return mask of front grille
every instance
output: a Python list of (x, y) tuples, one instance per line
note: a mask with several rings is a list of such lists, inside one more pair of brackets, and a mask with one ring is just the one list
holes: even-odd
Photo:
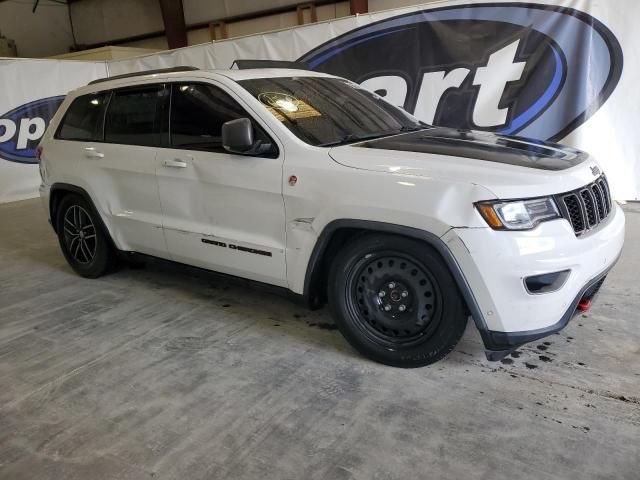
[(598, 223), (598, 219), (596, 211), (595, 202), (589, 189), (585, 189), (580, 191), (583, 203), (585, 207), (585, 211), (589, 228), (591, 228)]
[(573, 228), (576, 235), (578, 236), (594, 228), (602, 222), (609, 214), (612, 206), (608, 184), (604, 174), (594, 182), (576, 190), (562, 194), (556, 196), (556, 200), (563, 217), (569, 221)]
[(580, 203), (578, 195), (574, 194), (568, 194), (563, 197), (563, 200), (565, 207), (567, 215), (562, 214), (566, 219), (570, 221), (575, 231), (577, 232), (585, 230), (585, 225), (584, 218), (582, 214)]

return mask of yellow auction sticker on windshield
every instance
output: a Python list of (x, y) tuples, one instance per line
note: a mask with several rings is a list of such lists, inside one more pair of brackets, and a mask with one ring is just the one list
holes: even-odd
[(265, 92), (258, 95), (259, 100), (279, 121), (283, 122), (286, 120), (297, 120), (312, 117), (320, 117), (321, 113), (304, 101), (294, 97), (285, 93), (271, 92)]

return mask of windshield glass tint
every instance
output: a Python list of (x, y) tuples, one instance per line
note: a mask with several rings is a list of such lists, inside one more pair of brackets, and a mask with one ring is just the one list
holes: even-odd
[(421, 128), (421, 123), (403, 110), (393, 106), (375, 94), (350, 82), (340, 79), (316, 77), (286, 77), (284, 78), (266, 78), (245, 80), (238, 82), (255, 97), (281, 122), (298, 137), (307, 143), (316, 146), (326, 146), (382, 136)]

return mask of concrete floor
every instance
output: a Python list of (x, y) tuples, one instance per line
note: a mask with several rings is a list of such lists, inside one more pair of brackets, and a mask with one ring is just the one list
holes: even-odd
[(184, 268), (153, 261), (141, 270), (124, 269), (100, 280), (85, 280), (70, 272), (37, 200), (0, 205), (0, 478), (13, 479), (331, 479), (514, 479), (640, 479), (640, 299), (638, 283), (640, 268), (640, 205), (627, 206), (628, 234), (624, 256), (607, 281), (591, 313), (574, 319), (565, 331), (523, 349), (500, 364), (486, 362), (478, 334), (471, 324), (459, 346), (446, 360), (425, 369), (401, 370), (375, 364), (356, 355), (332, 326), (328, 311), (309, 312), (280, 297)]

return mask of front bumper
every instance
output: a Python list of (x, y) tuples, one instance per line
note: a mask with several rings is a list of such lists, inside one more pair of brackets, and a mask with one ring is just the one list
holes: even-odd
[(562, 317), (558, 322), (548, 327), (534, 330), (515, 332), (502, 332), (487, 330), (481, 332), (485, 348), (485, 352), (488, 360), (492, 361), (496, 361), (500, 360), (519, 347), (527, 343), (535, 341), (548, 336), (563, 329), (578, 311), (577, 308), (582, 299), (593, 299), (599, 290), (605, 279), (610, 269), (614, 266), (617, 260), (606, 270), (586, 284), (580, 291)]
[[(488, 358), (492, 360), (500, 359), (518, 346), (547, 336), (564, 328), (572, 317), (580, 300), (602, 281), (619, 257), (624, 240), (624, 214), (617, 204), (607, 219), (597, 229), (577, 238), (566, 219), (543, 223), (532, 231), (496, 231), (489, 228), (452, 229), (443, 237), (465, 277), (473, 298), (470, 307), (486, 348)], [(544, 274), (570, 269), (569, 277), (560, 288), (552, 292), (535, 294), (529, 293), (523, 282), (527, 276)]]

